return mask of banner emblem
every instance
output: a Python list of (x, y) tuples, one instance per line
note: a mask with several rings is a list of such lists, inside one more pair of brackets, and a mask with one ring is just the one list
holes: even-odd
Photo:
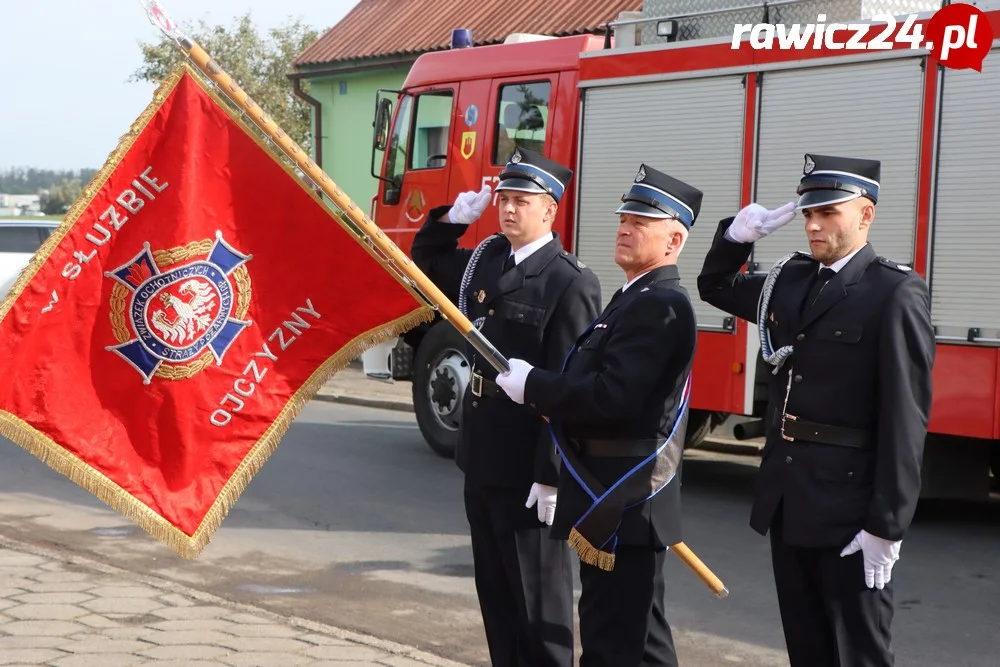
[[(169, 380), (191, 377), (212, 363), (221, 364), (223, 357), (238, 335), (252, 322), (244, 320), (250, 299), (250, 281), (244, 265), (252, 256), (241, 253), (223, 240), (218, 231), (215, 241), (207, 240), (184, 247), (152, 253), (147, 241), (143, 250), (130, 261), (104, 275), (117, 281), (110, 298), (112, 330), (119, 343), (105, 348), (117, 354), (142, 375), (145, 384), (149, 384), (155, 375)], [(200, 256), (204, 258), (187, 261)]]

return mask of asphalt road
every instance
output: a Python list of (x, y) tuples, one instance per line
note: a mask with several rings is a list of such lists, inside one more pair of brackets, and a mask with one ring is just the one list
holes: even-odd
[[(423, 444), (411, 414), (316, 402), (307, 406), (278, 449), (241, 498), (198, 561), (185, 561), (12, 443), (0, 438), (0, 533), (9, 537), (84, 553), (119, 566), (162, 576), (235, 600), (380, 636), (470, 664), (489, 665), (472, 579), (472, 563), (461, 496), (461, 474), (450, 460), (439, 459)], [(668, 617), (674, 628), (682, 664), (715, 667), (744, 664), (765, 667), (786, 665), (766, 541), (746, 525), (755, 460), (696, 452), (687, 457), (684, 470), (686, 543), (728, 584), (730, 597), (719, 601), (676, 559), (668, 559)], [(996, 665), (1000, 632), (1000, 505), (923, 504), (894, 572), (897, 587), (896, 648), (899, 666), (923, 667)]]

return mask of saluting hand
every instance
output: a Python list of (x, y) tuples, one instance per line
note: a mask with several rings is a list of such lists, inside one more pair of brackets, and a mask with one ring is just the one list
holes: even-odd
[(520, 359), (512, 358), (508, 360), (511, 368), (509, 372), (505, 374), (498, 374), (496, 382), (515, 403), (524, 404), (524, 392), (527, 376), (534, 367), (530, 364)]
[(448, 222), (456, 224), (469, 225), (476, 221), (482, 214), (490, 203), (492, 193), (489, 184), (484, 184), (480, 192), (470, 191), (460, 193), (445, 217)]
[(891, 582), (891, 572), (894, 564), (899, 558), (901, 541), (891, 541), (873, 535), (863, 530), (857, 534), (849, 545), (842, 550), (841, 557), (851, 555), (859, 550), (863, 553), (865, 581), (868, 588), (874, 587), (882, 590), (885, 584)]
[(759, 204), (753, 203), (743, 208), (735, 217), (734, 221), (727, 230), (725, 236), (731, 240), (742, 243), (754, 243), (790, 222), (795, 216), (795, 202), (790, 202), (777, 209), (769, 210)]

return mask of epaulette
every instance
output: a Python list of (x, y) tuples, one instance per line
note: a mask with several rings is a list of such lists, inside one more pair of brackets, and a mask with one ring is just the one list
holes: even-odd
[(902, 264), (888, 258), (879, 256), (878, 261), (881, 265), (898, 271), (902, 273), (908, 273), (913, 271), (912, 267), (905, 264)]
[(582, 269), (587, 268), (585, 264), (577, 258), (571, 255), (568, 251), (564, 250), (560, 252), (560, 257), (564, 259), (568, 263), (578, 271), (582, 271)]

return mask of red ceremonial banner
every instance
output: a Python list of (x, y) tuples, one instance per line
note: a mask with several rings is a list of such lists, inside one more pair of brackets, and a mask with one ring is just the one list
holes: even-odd
[(370, 346), (432, 319), (433, 311), (403, 279), (383, 266), (373, 250), (286, 165), (195, 70), (184, 64), (155, 91), (154, 99), (20, 277), (0, 307), (0, 432), (116, 509), (184, 557), (195, 558), (303, 406), (330, 376)]

